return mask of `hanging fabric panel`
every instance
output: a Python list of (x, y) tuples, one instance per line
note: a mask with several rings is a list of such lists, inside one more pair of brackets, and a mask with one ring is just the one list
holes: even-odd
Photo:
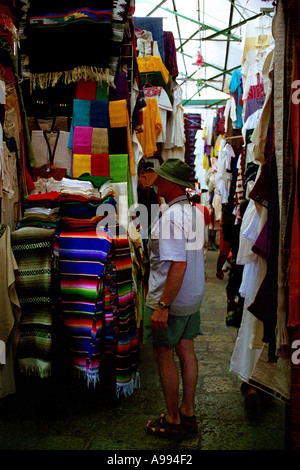
[[(30, 2), (29, 19), (29, 55), (31, 78), (33, 88), (36, 84), (43, 88), (54, 86), (60, 78), (66, 83), (76, 82), (82, 79), (94, 79), (100, 82), (108, 79), (108, 73), (110, 53), (110, 48), (104, 46), (112, 39), (112, 0), (102, 0), (101, 5), (95, 0), (89, 1), (88, 7), (82, 4), (82, 1), (74, 0), (44, 2), (34, 0)], [(99, 44), (103, 46), (98, 49), (95, 55), (94, 44)]]

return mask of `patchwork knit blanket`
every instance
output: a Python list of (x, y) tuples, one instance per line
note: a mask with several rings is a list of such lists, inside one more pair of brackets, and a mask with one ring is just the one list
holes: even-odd
[(22, 373), (39, 375), (42, 379), (51, 373), (51, 362), (53, 333), (52, 329), (54, 308), (54, 298), (52, 290), (53, 244), (55, 230), (26, 227), (12, 232), (12, 249), (19, 268), (16, 272), (16, 289), (19, 299), (22, 313), (20, 323), (20, 338), (17, 350), (17, 358), (20, 370)]

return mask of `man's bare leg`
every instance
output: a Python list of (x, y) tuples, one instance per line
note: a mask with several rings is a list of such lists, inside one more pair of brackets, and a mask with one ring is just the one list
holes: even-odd
[(168, 422), (175, 424), (180, 424), (180, 417), (178, 405), (179, 387), (179, 380), (178, 371), (174, 356), (174, 349), (165, 347), (160, 345), (155, 347), (154, 351), (154, 355), (158, 366), (159, 375), (165, 399), (166, 404), (167, 412), (166, 418)]
[(185, 416), (194, 416), (194, 401), (195, 393), (198, 377), (198, 364), (196, 356), (194, 350), (194, 339), (189, 340), (181, 340), (176, 348), (176, 353), (178, 354), (180, 362), (183, 385), (183, 395), (181, 404), (180, 409), (181, 414)]

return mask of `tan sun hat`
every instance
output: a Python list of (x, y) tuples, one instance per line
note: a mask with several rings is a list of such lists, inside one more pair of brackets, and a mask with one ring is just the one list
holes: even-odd
[(161, 177), (165, 179), (181, 186), (188, 187), (194, 190), (194, 186), (189, 179), (190, 177), (191, 169), (186, 163), (181, 160), (177, 158), (169, 158), (158, 168), (153, 170)]

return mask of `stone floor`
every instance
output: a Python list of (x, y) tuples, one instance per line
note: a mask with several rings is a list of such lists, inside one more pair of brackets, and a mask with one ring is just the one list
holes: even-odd
[(226, 307), (226, 298), (225, 287), (228, 279), (218, 280), (215, 275), (217, 251), (208, 251), (206, 291), (201, 312), (201, 326), (203, 333), (195, 340), (195, 347), (199, 363), (199, 377), (196, 394), (195, 409), (199, 425), (199, 433), (194, 437), (178, 443), (170, 440), (155, 438), (147, 435), (143, 428), (149, 417), (155, 417), (164, 411), (164, 402), (155, 365), (153, 361), (151, 348), (145, 347), (141, 355), (141, 387), (128, 398), (116, 401), (104, 400), (97, 392), (78, 385), (75, 381), (47, 379), (43, 381), (31, 378), (28, 383), (22, 381), (17, 394), (0, 400), (0, 450), (87, 450), (112, 451), (111, 455), (122, 455), (123, 451), (135, 452), (145, 451), (187, 454), (192, 452), (198, 455), (199, 451), (256, 450), (285, 450), (285, 405), (277, 399), (270, 400), (267, 404), (261, 405), (254, 414), (245, 413), (243, 398), (240, 389), (241, 384), (237, 377), (229, 372), (229, 365), (237, 332), (236, 327), (227, 327), (225, 323)]

